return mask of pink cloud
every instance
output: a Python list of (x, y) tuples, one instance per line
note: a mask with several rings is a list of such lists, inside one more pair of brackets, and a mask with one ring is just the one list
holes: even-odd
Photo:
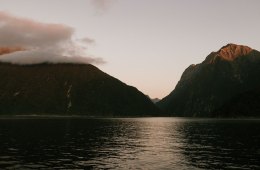
[[(89, 63), (94, 63), (99, 64), (105, 62), (100, 58), (91, 57), (84, 52), (86, 48), (74, 41), (73, 42), (74, 29), (68, 26), (60, 24), (55, 24), (43, 23), (39, 22), (29, 19), (17, 17), (4, 12), (0, 12), (0, 61), (10, 62), (15, 63), (20, 63), (27, 64), (25, 63), (49, 62), (57, 61), (64, 62), (73, 62), (73, 60), (78, 62)], [(90, 38), (84, 38), (84, 41), (88, 41), (88, 43), (94, 42), (94, 40)], [(88, 45), (86, 42), (84, 45)]]

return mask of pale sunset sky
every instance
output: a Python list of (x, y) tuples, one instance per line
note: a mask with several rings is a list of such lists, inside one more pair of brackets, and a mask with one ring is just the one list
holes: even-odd
[[(32, 19), (36, 22), (61, 24), (73, 28), (73, 34), (72, 39), (76, 42), (83, 39), (86, 43), (84, 48), (86, 55), (106, 61), (104, 63), (100, 62), (94, 63), (98, 68), (128, 84), (137, 87), (139, 90), (153, 98), (157, 97), (161, 98), (169, 94), (174, 88), (180, 78), (183, 71), (191, 64), (196, 64), (202, 62), (211, 51), (216, 51), (228, 43), (234, 43), (249, 46), (260, 51), (260, 0), (0, 0), (0, 12), (12, 17)], [(0, 40), (4, 35), (1, 25), (1, 15), (0, 18)]]

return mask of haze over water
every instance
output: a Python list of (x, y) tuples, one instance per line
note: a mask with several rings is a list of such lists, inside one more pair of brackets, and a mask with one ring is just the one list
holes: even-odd
[(260, 168), (260, 152), (259, 145), (260, 141), (259, 126), (260, 120), (189, 119), (189, 118), (127, 118), (99, 119), (91, 119), (82, 117), (74, 118), (58, 118), (21, 117), (17, 118), (0, 118), (0, 138), (1, 142), (0, 151), (0, 169), (70, 169), (74, 168), (81, 169), (89, 168), (100, 169), (106, 168), (111, 169), (219, 169), (256, 169)]

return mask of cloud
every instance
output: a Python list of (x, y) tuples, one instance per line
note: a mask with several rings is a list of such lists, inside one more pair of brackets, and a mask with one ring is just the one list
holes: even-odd
[(90, 63), (97, 64), (104, 63), (104, 61), (100, 58), (89, 57), (73, 56), (75, 57), (64, 56), (48, 52), (39, 50), (31, 50), (29, 51), (19, 51), (14, 53), (10, 53), (3, 55), (6, 57), (2, 57), (1, 56), (0, 61), (15, 64), (19, 64), (23, 65), (30, 64), (47, 63), (45, 62), (52, 63), (82, 63), (86, 64)]
[(74, 30), (70, 27), (58, 24), (48, 24), (42, 23), (27, 19), (15, 17), (3, 12), (0, 12), (0, 46), (15, 46), (38, 47), (43, 47), (53, 45), (59, 45), (59, 43), (62, 43), (70, 40)]
[(98, 11), (99, 12), (103, 12), (108, 9), (111, 5), (111, 4), (115, 2), (115, 0), (91, 0), (93, 5), (94, 5), (94, 6)]
[(87, 37), (80, 39), (76, 39), (80, 42), (88, 45), (90, 44), (94, 44), (95, 42), (95, 40)]
[(7, 13), (0, 11), (0, 61), (2, 61), (20, 64), (30, 64), (44, 62), (50, 62), (61, 63), (65, 62), (82, 63), (92, 63), (99, 64), (105, 62), (100, 58), (92, 57), (86, 54), (87, 45), (95, 41), (90, 38), (85, 38), (83, 39), (85, 43), (82, 45), (73, 40), (74, 33), (74, 29), (68, 26), (60, 24), (51, 24), (38, 22), (30, 19), (21, 18), (13, 16)]
[(0, 47), (0, 55), (11, 53), (19, 51), (25, 51), (26, 49), (19, 47)]

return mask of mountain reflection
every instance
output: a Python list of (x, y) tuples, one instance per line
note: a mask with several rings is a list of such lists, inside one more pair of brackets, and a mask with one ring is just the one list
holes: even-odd
[(238, 168), (238, 167), (255, 169), (259, 168), (259, 151), (258, 147), (259, 139), (259, 121), (219, 120), (166, 118), (140, 118), (106, 119), (68, 118), (55, 118), (43, 119), (36, 118), (32, 119), (0, 119), (0, 137), (1, 141), (0, 150), (0, 169), (6, 168), (13, 169), (45, 169), (52, 168), (71, 169), (76, 168), (80, 169), (91, 168), (102, 169), (106, 168), (111, 169), (137, 169), (141, 168), (150, 169), (194, 169), (198, 168), (209, 169)]

